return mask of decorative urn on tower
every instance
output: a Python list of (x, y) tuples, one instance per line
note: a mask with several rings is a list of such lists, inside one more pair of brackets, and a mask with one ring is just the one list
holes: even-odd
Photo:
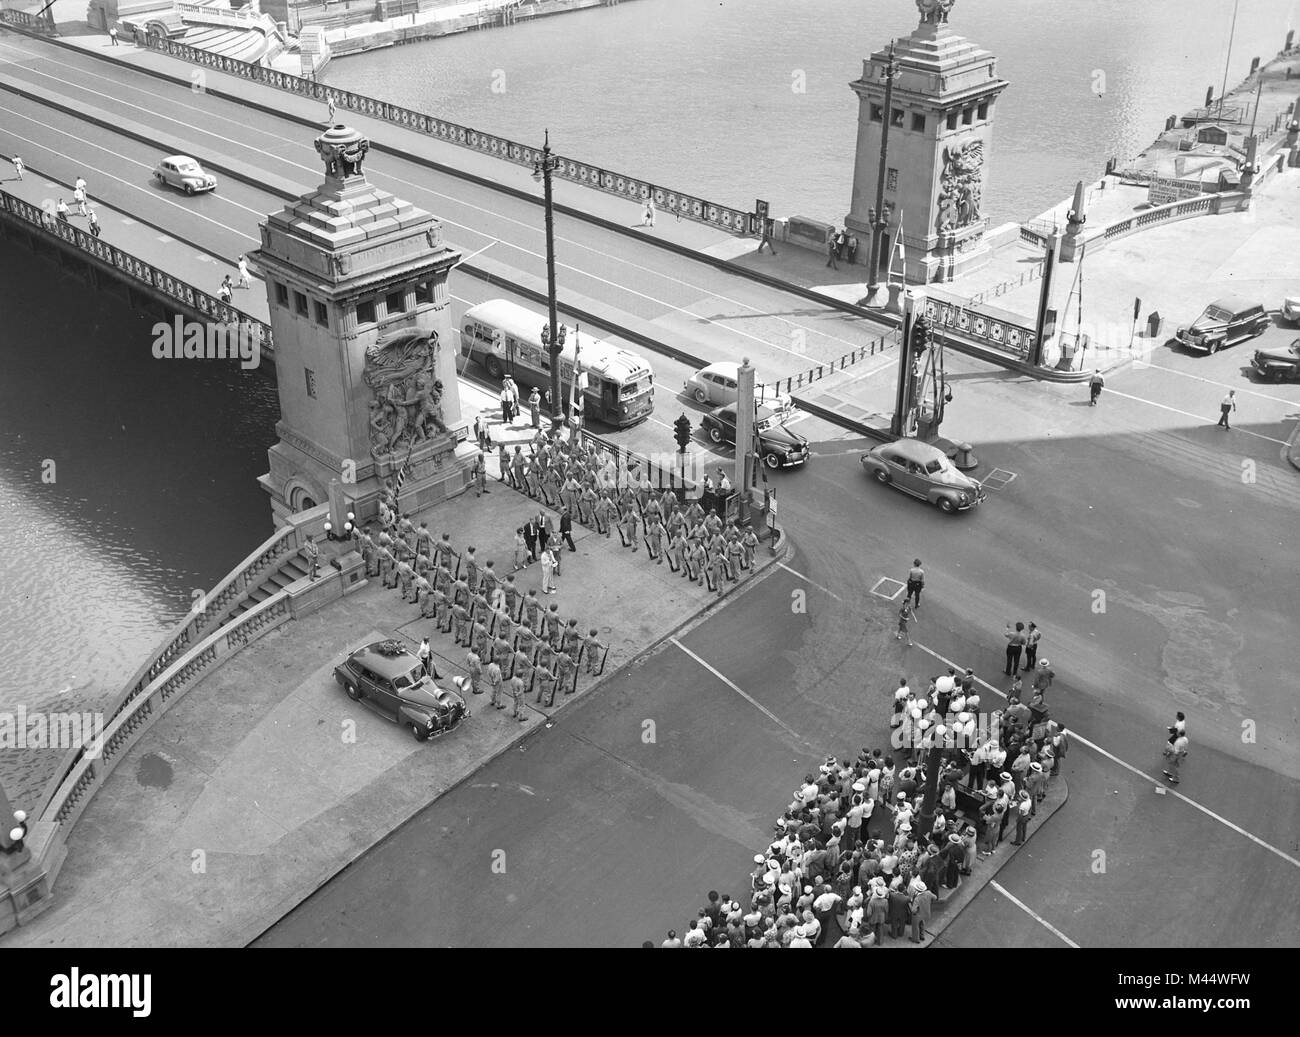
[(467, 442), (467, 423), (461, 418), (446, 278), (460, 256), (443, 243), (441, 224), (433, 215), (368, 183), (362, 169), (370, 143), (354, 129), (337, 124), (314, 141), (326, 169), (322, 186), (270, 216), (261, 228), (262, 246), (252, 257), (262, 268), (269, 299), (280, 405), (279, 440), (269, 451), (270, 470), (260, 481), (271, 497), (276, 520), (330, 499), (341, 529), (343, 513), (352, 512), (363, 520), (375, 513), (380, 496), (395, 497), (402, 511), (415, 511), (467, 489), (476, 447)]
[[(889, 49), (881, 49), (864, 62), (863, 76), (850, 84), (860, 102), (853, 194), (845, 225), (859, 235), (871, 235), (875, 222), (883, 222), (882, 268), (886, 267), (900, 235), (905, 243), (905, 279), (909, 284), (945, 281), (988, 262), (990, 251), (983, 239), (988, 222), (982, 200), (996, 99), (1009, 83), (996, 76), (996, 57), (955, 33), (948, 24), (955, 0), (916, 0), (921, 19), (916, 29), (893, 45), (893, 84), (885, 83), (890, 67)], [(876, 210), (883, 140), (887, 136), (882, 213)], [(890, 86), (889, 112), (885, 112), (886, 85)]]

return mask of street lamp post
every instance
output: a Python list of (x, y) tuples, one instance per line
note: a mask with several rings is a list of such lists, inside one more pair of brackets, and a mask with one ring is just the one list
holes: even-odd
[(881, 291), (879, 272), (882, 235), (888, 224), (884, 208), (884, 195), (887, 173), (888, 139), (892, 116), (892, 104), (893, 86), (897, 71), (894, 42), (891, 41), (888, 52), (888, 60), (885, 70), (885, 85), (884, 108), (882, 115), (881, 145), (876, 190), (876, 202), (871, 223), (871, 246), (869, 260), (867, 305), (878, 306), (884, 303), (879, 297)]
[(548, 326), (547, 347), (550, 357), (551, 379), (551, 408), (553, 420), (559, 420), (566, 410), (561, 394), (559, 359), (562, 348), (557, 329), (557, 300), (554, 243), (554, 220), (552, 186), (552, 175), (559, 163), (549, 148), (549, 131), (547, 129), (541, 158), (534, 163), (533, 178), (544, 185), (545, 230), (548, 289)]

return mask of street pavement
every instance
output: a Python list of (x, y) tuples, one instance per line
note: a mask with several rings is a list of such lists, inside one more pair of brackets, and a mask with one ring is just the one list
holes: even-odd
[[(1045, 630), (1041, 652), (1058, 674), (1047, 701), (1076, 738), (1067, 763), (1070, 800), (946, 930), (939, 943), (956, 946), (1287, 946), (1300, 930), (1294, 636), (1299, 552), (1291, 535), (1300, 489), (1279, 448), (1284, 415), (1300, 406), (1294, 385), (1252, 397), (1238, 430), (1216, 429), (1217, 399), (1240, 359), (1165, 356), (1170, 372), (1193, 365), (1201, 374), (1159, 381), (1151, 370), (1116, 374), (1097, 408), (1088, 407), (1082, 387), (1051, 386), (1033, 395), (997, 376), (959, 387), (950, 421), (973, 428), (983, 476), (998, 468), (1015, 476), (971, 514), (947, 517), (862, 476), (853, 442), (784, 477), (778, 496), (797, 551), (784, 567), (646, 661), (636, 672), (425, 810), (259, 940), (265, 945), (636, 945), (690, 920), (705, 890), (742, 891), (750, 860), (803, 774), (824, 755), (884, 744), (889, 696), (900, 674), (918, 682), (949, 664), (970, 665), (991, 689), (1004, 690), (1002, 624), (1032, 618)], [(881, 577), (902, 580), (914, 555), (927, 564), (927, 587), (911, 650), (891, 637), (896, 602), (870, 593)], [(1179, 708), (1187, 712), (1193, 749), (1176, 789), (1160, 778), (1165, 727)], [(656, 742), (639, 741), (646, 720), (655, 721)], [(1244, 463), (1254, 462), (1256, 482), (1241, 482)]]

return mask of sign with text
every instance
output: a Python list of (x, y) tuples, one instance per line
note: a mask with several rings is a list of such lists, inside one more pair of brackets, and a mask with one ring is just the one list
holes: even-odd
[(1148, 204), (1154, 206), (1168, 204), (1199, 196), (1202, 192), (1200, 183), (1172, 179), (1156, 178), (1150, 182), (1148, 190)]

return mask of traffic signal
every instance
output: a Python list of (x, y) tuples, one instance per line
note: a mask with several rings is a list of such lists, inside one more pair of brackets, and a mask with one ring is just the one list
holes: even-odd
[(930, 346), (931, 338), (931, 325), (929, 319), (923, 314), (918, 314), (913, 319), (910, 346), (914, 355), (919, 356), (925, 353)]
[(674, 437), (681, 453), (685, 453), (688, 444), (691, 438), (691, 423), (684, 413), (674, 422)]

